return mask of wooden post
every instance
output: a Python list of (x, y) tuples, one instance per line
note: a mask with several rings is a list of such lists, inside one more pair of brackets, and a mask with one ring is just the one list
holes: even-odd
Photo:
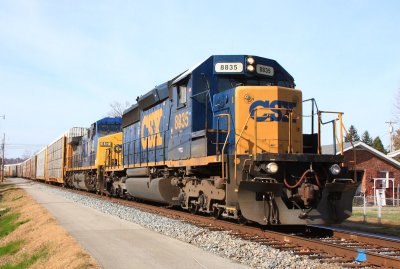
[(2, 163), (1, 172), (2, 170), (1, 178), (1, 182), (5, 181), (4, 180), (4, 171), (5, 155), (5, 134), (4, 132), (2, 147)]

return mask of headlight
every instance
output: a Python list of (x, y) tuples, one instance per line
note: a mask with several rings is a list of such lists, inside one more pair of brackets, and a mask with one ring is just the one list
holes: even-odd
[(329, 169), (332, 175), (338, 175), (340, 172), (341, 171), (341, 167), (337, 164), (333, 164)]
[(254, 64), (255, 61), (253, 57), (252, 58), (251, 56), (247, 58), (247, 63), (251, 65)]
[(253, 72), (255, 69), (253, 65), (247, 65), (247, 67), (246, 67), (249, 72)]
[(266, 167), (268, 173), (272, 173), (273, 174), (277, 172), (278, 171), (278, 167), (277, 163), (273, 162), (269, 163), (268, 164)]

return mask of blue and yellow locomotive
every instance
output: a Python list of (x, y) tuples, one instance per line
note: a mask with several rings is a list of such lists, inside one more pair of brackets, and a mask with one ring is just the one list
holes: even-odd
[[(315, 134), (313, 127), (311, 134), (303, 134), (303, 104), (301, 91), (296, 89), (293, 77), (276, 61), (260, 57), (241, 55), (213, 56), (137, 98), (137, 103), (125, 111), (122, 118), (105, 118), (95, 122), (90, 128), (73, 128), (33, 157), (19, 171), (28, 171), (32, 161), (36, 163), (36, 175), (27, 176), (47, 181), (62, 183), (68, 186), (122, 197), (153, 201), (181, 207), (194, 213), (200, 212), (212, 214), (217, 218), (221, 217), (254, 222), (264, 225), (328, 224), (341, 222), (351, 215), (353, 197), (358, 184), (343, 165), (343, 155), (321, 155), (321, 137), (320, 128)], [(334, 133), (341, 149), (343, 134), (337, 136), (334, 127)], [(318, 111), (318, 126), (320, 127), (322, 111)], [(338, 113), (337, 122), (341, 124), (342, 113)]]
[(65, 149), (66, 154), (65, 159), (64, 184), (70, 187), (92, 191), (96, 191), (100, 188), (98, 174), (101, 170), (98, 167), (104, 165), (105, 161), (106, 150), (110, 147), (109, 142), (100, 142), (101, 138), (121, 131), (121, 125), (122, 119), (119, 117), (106, 117), (93, 123), (90, 128), (72, 128), (68, 133), (74, 133), (66, 138)]
[(320, 155), (320, 133), (303, 134), (302, 103), (302, 92), (296, 89), (293, 77), (274, 60), (259, 57), (242, 55), (211, 56), (211, 57), (167, 82), (156, 87), (143, 96), (137, 98), (137, 103), (124, 112), (122, 119), (122, 156), (115, 158), (116, 154), (110, 147), (108, 161), (104, 168), (104, 180), (114, 189), (119, 188), (119, 195), (180, 206), (195, 213), (202, 212), (213, 214), (217, 217), (222, 217), (253, 221), (263, 225), (276, 224), (324, 224), (341, 222), (351, 214), (353, 196), (358, 184), (348, 176), (347, 168), (342, 167), (343, 155)]

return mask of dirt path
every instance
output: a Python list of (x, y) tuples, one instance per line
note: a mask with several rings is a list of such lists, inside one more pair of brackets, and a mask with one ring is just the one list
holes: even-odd
[[(8, 246), (13, 242), (21, 242), (15, 253), (10, 252), (2, 255), (0, 251), (0, 269), (7, 265), (18, 265), (24, 268), (100, 268), (96, 261), (67, 233), (43, 207), (35, 202), (25, 191), (7, 183), (0, 183), (0, 221), (12, 216), (16, 216), (14, 223), (18, 227), (7, 235), (0, 237), (0, 249)], [(0, 227), (0, 234), (5, 232), (6, 223)], [(29, 262), (33, 265), (29, 267)]]

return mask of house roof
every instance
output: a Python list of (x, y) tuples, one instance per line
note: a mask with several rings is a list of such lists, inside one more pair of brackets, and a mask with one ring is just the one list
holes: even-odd
[(386, 155), (389, 157), (393, 158), (400, 155), (400, 150), (397, 150), (395, 151), (390, 152)]
[[(354, 148), (361, 148), (368, 151), (379, 158), (386, 161), (390, 163), (397, 168), (400, 169), (400, 162), (399, 162), (370, 146), (361, 141), (359, 141), (352, 143), (354, 144)], [(334, 154), (334, 149), (333, 145), (326, 145), (321, 147), (322, 153), (325, 154)], [(343, 151), (346, 152), (353, 149), (353, 148), (350, 142), (345, 142), (343, 145)], [(340, 154), (340, 151), (337, 144), (336, 146), (336, 154)]]

